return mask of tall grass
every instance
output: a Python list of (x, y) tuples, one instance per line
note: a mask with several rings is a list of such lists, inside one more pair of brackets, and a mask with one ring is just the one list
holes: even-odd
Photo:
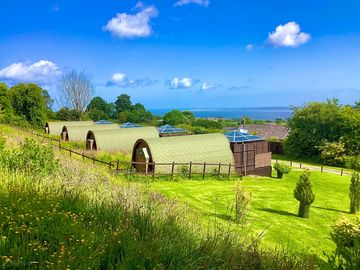
[[(4, 162), (0, 163), (0, 267), (7, 269), (180, 269), (314, 269), (314, 262), (308, 258), (299, 257), (284, 251), (264, 251), (258, 248), (256, 241), (244, 241), (243, 238), (228, 231), (214, 234), (201, 227), (196, 215), (174, 201), (165, 198), (159, 194), (127, 185), (123, 186), (112, 184), (106, 172), (102, 172), (91, 166), (66, 157), (62, 156), (59, 165), (52, 170), (37, 168), (40, 172), (18, 167), (16, 173)], [(51, 162), (49, 154), (33, 146), (39, 154), (30, 156), (24, 155), (24, 159), (37, 165), (36, 160), (46, 158)], [(17, 149), (0, 149), (0, 155), (8, 154), (14, 151), (24, 151), (24, 145)]]

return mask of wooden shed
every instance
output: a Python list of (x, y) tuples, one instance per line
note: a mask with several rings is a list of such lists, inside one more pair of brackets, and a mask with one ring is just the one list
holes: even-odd
[(52, 135), (60, 135), (64, 126), (64, 125), (69, 126), (89, 126), (94, 124), (94, 122), (92, 121), (63, 121), (61, 122), (46, 122), (44, 129), (45, 133)]
[(86, 150), (103, 150), (114, 151), (131, 152), (136, 141), (141, 138), (147, 139), (154, 138), (159, 138), (159, 133), (155, 127), (140, 127), (136, 128), (125, 128), (106, 130), (91, 130), (87, 133), (86, 140)]
[(234, 130), (225, 133), (231, 144), (231, 150), (234, 156), (236, 169), (239, 174), (248, 175), (271, 176), (272, 169), (271, 164), (271, 155), (269, 143), (268, 141), (263, 140), (258, 136)]
[(230, 144), (226, 137), (222, 134), (206, 134), (204, 135), (166, 137), (155, 139), (148, 139), (142, 138), (135, 143), (132, 154), (132, 161), (134, 162), (155, 163), (155, 165), (137, 164), (134, 167), (140, 172), (151, 172), (159, 174), (166, 174), (172, 172), (172, 165), (161, 165), (161, 163), (182, 163), (182, 165), (176, 165), (174, 169), (175, 174), (176, 173), (182, 170), (182, 166), (187, 166), (190, 162), (195, 163), (192, 167), (192, 172), (202, 172), (204, 168), (204, 163), (209, 164), (217, 164), (215, 165), (206, 165), (205, 168), (207, 173), (216, 171), (219, 167), (219, 162), (225, 166), (221, 168), (222, 172), (227, 172), (230, 164), (234, 164), (234, 160), (233, 155), (230, 149)]
[(80, 126), (74, 126), (64, 125), (61, 134), (61, 138), (66, 141), (83, 141), (83, 143), (86, 139), (87, 134), (89, 130), (105, 130), (120, 129), (120, 125), (116, 124), (92, 124), (94, 125)]

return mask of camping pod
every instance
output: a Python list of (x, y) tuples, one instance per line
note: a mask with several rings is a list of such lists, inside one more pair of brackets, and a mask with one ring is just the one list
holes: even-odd
[(45, 133), (52, 135), (60, 135), (64, 126), (89, 126), (94, 124), (94, 122), (92, 121), (64, 121), (60, 122), (46, 122), (45, 127), (44, 129)]
[[(233, 172), (234, 159), (230, 148), (230, 144), (227, 138), (222, 134), (205, 134), (203, 135), (165, 137), (154, 139), (146, 139), (142, 138), (135, 143), (132, 154), (132, 161), (141, 163), (133, 165), (138, 171), (145, 173), (152, 172), (156, 174), (183, 173), (189, 170), (190, 162), (193, 163), (191, 169), (193, 173), (202, 173), (205, 167), (205, 173), (228, 173), (230, 163), (230, 168)], [(173, 171), (171, 163), (175, 163)], [(161, 165), (165, 163), (167, 165)], [(220, 166), (220, 172), (218, 170)]]
[(65, 125), (62, 130), (61, 137), (63, 140), (70, 141), (80, 141), (84, 142), (86, 139), (87, 134), (89, 130), (103, 130), (120, 129), (120, 126), (117, 124), (95, 124), (97, 125), (79, 126), (71, 126)]
[(140, 127), (136, 128), (124, 128), (108, 130), (91, 130), (87, 133), (86, 140), (86, 146), (87, 150), (101, 150), (114, 151), (131, 152), (136, 141), (141, 138), (149, 139), (152, 138), (159, 138), (159, 133), (155, 127)]

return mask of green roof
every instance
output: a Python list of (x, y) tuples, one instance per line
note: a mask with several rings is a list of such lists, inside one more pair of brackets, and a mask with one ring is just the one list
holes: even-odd
[[(230, 144), (227, 138), (222, 134), (205, 134), (203, 135), (196, 135), (172, 137), (165, 137), (157, 139), (146, 139), (144, 140), (149, 147), (153, 161), (156, 163), (191, 163), (189, 162), (198, 163), (208, 163), (229, 165), (229, 163), (234, 164), (234, 159), (233, 154), (230, 148)], [(155, 165), (155, 173), (167, 173), (171, 170), (171, 166)], [(203, 165), (192, 165), (192, 172), (202, 172), (203, 168)], [(218, 166), (207, 166), (206, 172), (211, 172), (218, 168)], [(224, 173), (228, 172), (228, 166), (221, 166), (221, 172)], [(175, 168), (175, 172), (178, 172), (180, 168)]]
[(155, 127), (140, 127), (138, 128), (121, 128), (116, 130), (112, 129), (113, 130), (91, 130), (94, 135), (95, 142), (98, 150), (118, 151), (127, 152), (131, 152), (136, 141), (141, 138), (147, 139), (152, 138), (159, 138), (159, 133)]
[(47, 126), (49, 129), (48, 133), (52, 135), (60, 135), (64, 126), (87, 126), (92, 125), (95, 123), (92, 121), (62, 121), (60, 122), (47, 122), (44, 130), (45, 130)]
[(68, 139), (71, 141), (81, 141), (85, 142), (86, 141), (86, 137), (89, 130), (105, 130), (120, 129), (120, 125), (116, 124), (106, 124), (96, 125), (92, 124), (94, 125), (78, 126), (71, 126), (65, 125), (63, 131), (67, 130)]

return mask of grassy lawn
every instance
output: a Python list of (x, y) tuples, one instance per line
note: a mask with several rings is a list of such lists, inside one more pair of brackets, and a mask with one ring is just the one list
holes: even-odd
[[(297, 251), (307, 253), (314, 253), (324, 258), (323, 251), (329, 254), (333, 251), (335, 246), (330, 239), (331, 225), (343, 215), (348, 215), (349, 201), (348, 194), (350, 177), (318, 172), (312, 172), (312, 179), (314, 191), (316, 198), (311, 208), (310, 218), (307, 220), (296, 217), (298, 203), (293, 197), (293, 190), (301, 172), (300, 170), (294, 170), (289, 175), (285, 175), (283, 180), (272, 178), (248, 177), (244, 178), (243, 184), (247, 191), (252, 193), (252, 207), (248, 223), (251, 232), (258, 234), (267, 228), (266, 233), (262, 240), (262, 246), (280, 246)], [(235, 204), (234, 193), (235, 181), (190, 181), (185, 180), (177, 182), (152, 182), (150, 187), (168, 196), (177, 198), (203, 213), (204, 221), (214, 220), (215, 216), (219, 220), (224, 220), (225, 224), (232, 221), (236, 215), (231, 210)]]

